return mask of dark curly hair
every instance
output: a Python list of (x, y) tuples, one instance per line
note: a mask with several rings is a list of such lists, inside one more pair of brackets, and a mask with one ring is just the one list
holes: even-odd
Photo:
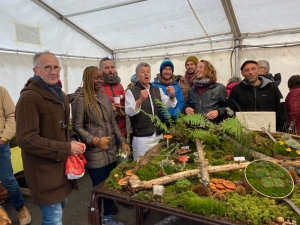
[(293, 75), (289, 78), (288, 83), (288, 88), (290, 89), (295, 88), (299, 88), (300, 86), (300, 75)]

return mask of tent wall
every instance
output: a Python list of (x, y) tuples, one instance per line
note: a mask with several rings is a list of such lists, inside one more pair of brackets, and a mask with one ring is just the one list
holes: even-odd
[[(20, 92), (29, 78), (33, 76), (32, 65), (32, 61), (33, 55), (18, 54), (12, 53), (0, 53), (0, 75), (1, 83), (0, 85), (6, 88), (10, 94), (15, 104), (19, 98)], [(60, 77), (63, 84), (63, 90), (67, 93), (71, 93), (75, 91), (77, 87), (79, 87), (81, 83), (83, 71), (86, 67), (91, 66), (98, 66), (99, 60), (75, 59), (58, 57), (60, 65), (62, 69), (60, 73)]]
[[(300, 74), (300, 56), (298, 53), (300, 50), (300, 46), (295, 46), (293, 47), (271, 48), (258, 48), (244, 49), (240, 51), (240, 60), (238, 64), (241, 65), (246, 60), (252, 59), (255, 60), (260, 60), (264, 59), (269, 61), (270, 65), (270, 71), (273, 75), (280, 72), (282, 76), (282, 81), (279, 88), (285, 98), (288, 92), (287, 81), (291, 75)], [(204, 59), (210, 61), (215, 67), (217, 71), (218, 82), (222, 82), (225, 86), (231, 76), (230, 59), (231, 51), (225, 51), (223, 52), (219, 52), (204, 54), (194, 54), (200, 59)], [(116, 61), (116, 68), (121, 77), (123, 85), (127, 85), (130, 81), (130, 76), (135, 73), (135, 69), (139, 62), (143, 61), (148, 62), (151, 66), (152, 81), (159, 70), (160, 65), (164, 57), (158, 57), (156, 58), (142, 58), (138, 60)], [(189, 54), (184, 56), (171, 56), (169, 57), (172, 61), (174, 65), (174, 75), (184, 75), (185, 71), (185, 61)], [(232, 64), (234, 69), (235, 62), (234, 55)], [(237, 76), (241, 76), (240, 72)]]

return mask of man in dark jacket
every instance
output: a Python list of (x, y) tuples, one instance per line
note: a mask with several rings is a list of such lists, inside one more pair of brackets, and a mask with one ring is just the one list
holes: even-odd
[(259, 76), (263, 76), (263, 77), (268, 79), (275, 83), (278, 87), (280, 85), (281, 81), (281, 75), (282, 74), (278, 73), (273, 76), (270, 72), (269, 74), (270, 68), (270, 66), (268, 61), (264, 60), (259, 60), (258, 62), (257, 60), (258, 66), (258, 72)]
[(284, 131), (287, 127), (287, 114), (284, 99), (280, 91), (275, 83), (261, 76), (258, 76), (258, 65), (256, 61), (252, 60), (248, 60), (243, 63), (241, 67), (241, 72), (244, 79), (240, 84), (234, 86), (229, 97), (228, 102), (228, 106), (235, 112), (239, 111), (243, 112), (252, 111), (267, 111), (276, 113), (276, 131)]
[(31, 196), (34, 203), (37, 204), (42, 212), (42, 224), (62, 224), (63, 209), (65, 205), (67, 197), (76, 186), (76, 180), (69, 180), (65, 174), (65, 167), (66, 161), (69, 155), (77, 155), (83, 152), (81, 145), (75, 141), (70, 141), (70, 136), (68, 127), (70, 111), (69, 104), (69, 99), (61, 89), (60, 74), (61, 67), (56, 56), (49, 52), (42, 52), (35, 55), (33, 61), (33, 66), (34, 76), (29, 79), (22, 91), (16, 107), (16, 133), (17, 141), (22, 151), (22, 155), (25, 177), (28, 186), (31, 192)]

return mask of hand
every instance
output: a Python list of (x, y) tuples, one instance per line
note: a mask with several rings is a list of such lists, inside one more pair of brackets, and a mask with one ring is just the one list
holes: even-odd
[(78, 156), (77, 155), (84, 152), (83, 144), (85, 146), (84, 144), (76, 141), (71, 141), (71, 148), (70, 155)]
[(218, 110), (212, 110), (214, 111), (210, 111), (210, 112), (206, 114), (206, 117), (210, 120), (214, 120), (219, 114)]
[(104, 150), (108, 149), (108, 146), (110, 142), (112, 139), (112, 137), (108, 136), (104, 137), (100, 137), (102, 138), (95, 137), (93, 138), (92, 143), (94, 146), (99, 148), (100, 149)]
[(187, 107), (185, 110), (186, 114), (194, 114), (194, 109), (190, 107)]
[(148, 96), (148, 91), (145, 89), (144, 89), (140, 91), (140, 98), (139, 98), (141, 102), (144, 102)]
[(112, 103), (113, 112), (114, 111), (118, 110), (117, 109), (116, 105), (114, 104), (116, 103)]
[(173, 98), (175, 94), (175, 90), (173, 86), (169, 86), (167, 87), (166, 88), (167, 92), (168, 92), (170, 97)]
[(122, 151), (126, 153), (126, 155), (129, 155), (130, 151), (131, 153), (130, 145), (129, 147), (128, 143), (124, 142), (122, 144), (121, 142), (121, 147)]

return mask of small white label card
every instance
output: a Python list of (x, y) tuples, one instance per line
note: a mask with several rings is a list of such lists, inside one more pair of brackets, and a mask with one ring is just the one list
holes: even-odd
[(234, 161), (245, 161), (245, 157), (234, 157)]

